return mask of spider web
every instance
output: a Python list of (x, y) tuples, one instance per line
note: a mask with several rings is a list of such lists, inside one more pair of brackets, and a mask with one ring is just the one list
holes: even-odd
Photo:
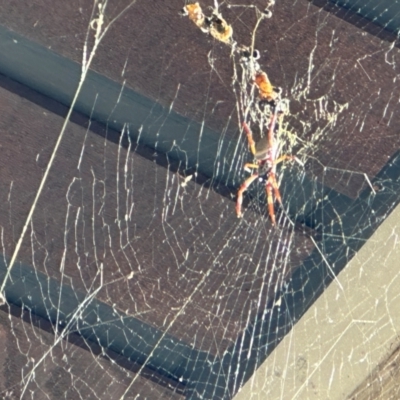
[[(398, 398), (398, 269), (398, 209), (400, 164), (399, 153), (397, 3), (299, 1), (277, 0), (275, 5), (264, 2), (203, 1), (200, 5), (207, 19), (201, 30), (190, 18), (178, 15), (185, 2), (99, 1), (73, 1), (62, 3), (44, 0), (22, 6), (6, 0), (0, 3), (0, 96), (2, 108), (0, 151), (1, 306), (0, 310), (1, 360), (0, 397), (7, 399), (289, 399)], [(250, 175), (243, 165), (254, 162), (242, 123), (246, 122), (258, 144), (267, 138), (274, 108), (261, 102), (254, 76), (259, 69), (266, 73), (272, 85), (282, 89), (277, 105), (282, 111), (273, 138), (276, 159), (286, 154), (297, 158), (275, 166), (282, 205), (274, 195), (275, 227), (271, 221), (264, 179), (256, 180), (244, 194), (242, 219), (236, 216), (237, 189)], [(233, 27), (232, 39), (224, 44), (210, 28), (222, 20)]]

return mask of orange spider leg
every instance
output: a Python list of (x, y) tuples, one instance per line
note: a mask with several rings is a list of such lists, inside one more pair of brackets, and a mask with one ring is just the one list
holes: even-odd
[(243, 194), (255, 179), (257, 179), (259, 175), (258, 176), (258, 173), (252, 175), (243, 182), (238, 191), (237, 197), (236, 208), (237, 217), (242, 217), (241, 207), (242, 207), (243, 198)]
[(244, 169), (247, 170), (254, 169), (258, 169), (259, 167), (259, 165), (257, 164), (251, 163), (247, 163), (244, 165)]
[[(268, 178), (266, 186), (267, 197), (269, 214), (274, 226), (276, 221), (274, 207), (274, 202), (272, 194), (272, 190), (273, 188), (274, 195), (277, 201), (282, 205), (282, 201), (280, 192), (278, 184), (276, 180), (276, 176), (274, 172), (270, 172)], [(273, 161), (275, 165), (286, 160), (293, 160), (294, 156), (284, 155)]]
[(266, 186), (267, 198), (269, 214), (272, 221), (273, 226), (276, 222), (274, 206), (274, 202), (272, 193), (272, 189), (273, 189), (274, 195), (277, 201), (282, 205), (282, 202), (280, 193), (275, 174), (271, 172), (268, 178)]
[[(271, 186), (273, 187), (275, 194), (276, 199), (278, 200), (280, 204), (282, 204), (281, 197), (279, 189), (279, 187), (276, 180), (276, 176), (274, 172), (270, 172), (269, 176), (268, 181), (271, 180)], [(292, 161), (296, 158), (293, 156), (288, 155), (284, 155), (278, 158), (279, 159), (274, 160), (273, 164), (276, 165), (284, 161), (288, 160)]]
[(272, 192), (272, 182), (270, 182), (271, 178), (270, 176), (266, 184), (266, 189), (268, 208), (269, 213), (272, 223), (273, 226), (274, 224), (275, 226), (276, 222), (274, 207), (274, 202)]
[(271, 174), (268, 179), (269, 180), (274, 191), (274, 194), (277, 201), (281, 204), (282, 204), (281, 196), (280, 194), (279, 187), (276, 180), (276, 176), (275, 174)]
[(287, 160), (291, 161), (295, 160), (295, 157), (290, 155), (284, 155), (278, 158), (279, 159), (274, 160), (273, 164), (276, 165), (282, 162)]
[(244, 121), (242, 125), (246, 134), (250, 149), (252, 154), (254, 155), (256, 154), (255, 143), (253, 137), (252, 132), (248, 126)]

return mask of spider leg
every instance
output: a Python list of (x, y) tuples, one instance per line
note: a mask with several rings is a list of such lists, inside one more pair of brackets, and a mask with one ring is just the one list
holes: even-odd
[(273, 161), (273, 164), (276, 165), (284, 161), (291, 161), (296, 159), (297, 158), (291, 155), (284, 155), (280, 157)]
[(254, 141), (252, 132), (246, 123), (244, 121), (242, 125), (246, 134), (250, 149), (251, 153), (254, 155), (256, 154), (255, 143)]
[(268, 180), (268, 181), (273, 189), (276, 200), (281, 204), (282, 204), (281, 194), (280, 193), (278, 184), (276, 180), (276, 176), (274, 173), (270, 173)]
[(247, 163), (244, 165), (244, 169), (249, 172), (251, 172), (251, 169), (258, 169), (259, 167), (259, 165), (257, 164), (251, 163)]
[(276, 180), (276, 176), (272, 171), (269, 175), (266, 185), (267, 198), (269, 214), (272, 221), (272, 224), (275, 225), (276, 221), (274, 208), (273, 191), (275, 197), (278, 202), (282, 205), (282, 201), (279, 189), (279, 187)]
[(276, 222), (274, 207), (274, 203), (272, 191), (272, 184), (270, 181), (270, 179), (269, 178), (266, 184), (266, 189), (268, 208), (269, 216), (270, 216), (272, 223), (273, 226), (274, 224), (275, 226)]
[(241, 185), (238, 191), (237, 197), (236, 208), (237, 217), (242, 217), (242, 213), (241, 211), (243, 199), (243, 194), (251, 184), (254, 180), (258, 178), (258, 173), (255, 173), (245, 180)]
[[(282, 205), (282, 201), (280, 192), (275, 173), (271, 171), (269, 174), (266, 186), (267, 197), (269, 214), (274, 226), (276, 221), (274, 208), (273, 192), (276, 200)], [(296, 159), (296, 157), (289, 155), (284, 155), (273, 161), (274, 166), (275, 165), (287, 160), (291, 161)]]

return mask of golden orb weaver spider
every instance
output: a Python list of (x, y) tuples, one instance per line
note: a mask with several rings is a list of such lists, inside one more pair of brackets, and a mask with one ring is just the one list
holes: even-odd
[(278, 106), (275, 106), (272, 114), (267, 138), (263, 138), (259, 142), (255, 143), (252, 132), (246, 122), (243, 122), (243, 128), (247, 138), (250, 150), (255, 159), (253, 163), (245, 163), (245, 170), (257, 169), (257, 172), (255, 172), (241, 184), (237, 194), (236, 211), (238, 217), (242, 217), (242, 210), (243, 194), (248, 188), (257, 178), (265, 182), (269, 215), (274, 226), (276, 223), (276, 219), (274, 207), (274, 201), (273, 194), (278, 202), (282, 204), (281, 196), (276, 178), (276, 165), (287, 160), (291, 161), (297, 158), (291, 155), (283, 155), (277, 158), (278, 144), (274, 142), (274, 133), (279, 113)]

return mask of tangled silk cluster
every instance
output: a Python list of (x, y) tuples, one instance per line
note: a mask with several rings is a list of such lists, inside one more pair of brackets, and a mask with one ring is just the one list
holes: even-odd
[(188, 16), (203, 32), (209, 33), (216, 39), (222, 42), (227, 43), (231, 43), (232, 39), (233, 30), (231, 26), (225, 21), (219, 13), (213, 12), (210, 17), (206, 17), (203, 12), (201, 7), (198, 2), (186, 5), (182, 10), (182, 15)]

